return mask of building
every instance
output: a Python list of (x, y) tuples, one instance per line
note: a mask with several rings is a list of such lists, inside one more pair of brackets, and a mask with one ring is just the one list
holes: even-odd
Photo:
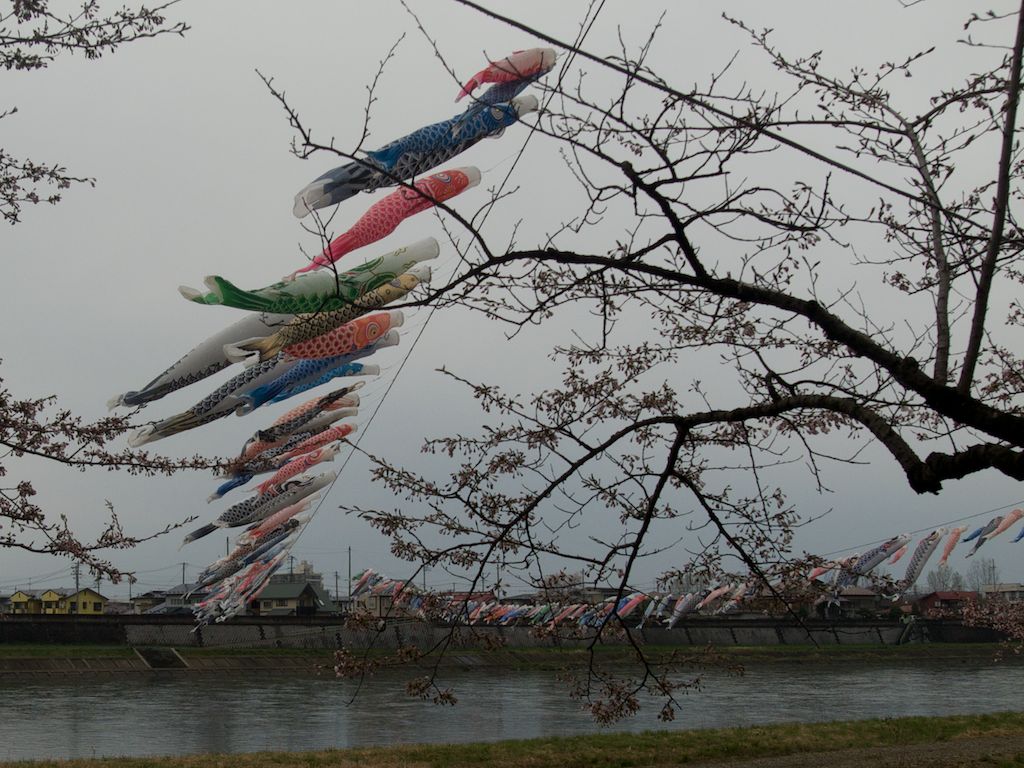
[(76, 592), (72, 590), (64, 597), (63, 601), (58, 601), (58, 612), (79, 615), (100, 615), (104, 613), (110, 600), (92, 588), (85, 588)]
[(1017, 583), (999, 583), (982, 585), (980, 589), (980, 594), (983, 599), (997, 598), (1011, 604), (1024, 602), (1024, 585)]
[(10, 597), (11, 613), (18, 614), (53, 615), (102, 615), (109, 599), (90, 587), (76, 591), (72, 589), (19, 590)]
[(146, 613), (153, 608), (166, 602), (167, 596), (166, 590), (152, 590), (132, 598), (133, 613), (140, 614)]
[(959, 612), (967, 604), (978, 600), (978, 593), (971, 591), (937, 591), (926, 594), (917, 601), (918, 612), (925, 616), (935, 613), (942, 613)]
[(334, 602), (322, 587), (317, 587), (313, 582), (297, 581), (278, 583), (272, 581), (265, 586), (256, 599), (249, 603), (249, 613), (260, 616), (310, 616), (320, 613), (334, 613)]
[[(141, 612), (149, 615), (170, 614), (191, 614), (193, 605), (204, 600), (208, 592), (207, 588), (197, 588), (196, 583), (183, 583), (167, 590), (162, 593), (164, 598), (163, 602), (158, 603)], [(160, 592), (148, 593), (152, 597), (146, 600), (154, 599)]]
[(321, 573), (314, 571), (312, 564), (302, 559), (296, 567), (291, 568), (286, 572), (278, 572), (271, 576), (269, 581), (271, 584), (294, 583), (311, 583), (317, 590), (324, 591), (323, 577)]
[(871, 617), (893, 609), (893, 605), (872, 589), (856, 586), (847, 586), (835, 598), (819, 598), (816, 604), (817, 612), (825, 618), (834, 618), (838, 616), (851, 617)]
[(19, 589), (10, 596), (11, 614), (42, 614), (42, 603), (41, 596), (45, 590)]

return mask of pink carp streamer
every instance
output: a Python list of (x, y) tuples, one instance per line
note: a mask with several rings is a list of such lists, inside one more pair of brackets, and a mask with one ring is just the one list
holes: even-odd
[(1001, 534), (1024, 516), (1024, 510), (1019, 509), (1015, 509), (1008, 513), (1001, 523), (997, 527), (988, 537), (990, 539)]
[(435, 173), (412, 184), (412, 189), (404, 187), (390, 194), (371, 206), (357, 222), (348, 231), (334, 239), (324, 251), (312, 260), (310, 264), (291, 273), (283, 280), (292, 280), (299, 274), (330, 266), (348, 253), (382, 239), (393, 232), (404, 219), (428, 209), (455, 196), (479, 183), (480, 173), (476, 167), (466, 167)]
[(550, 71), (556, 63), (557, 55), (553, 48), (534, 48), (515, 52), (509, 56), (495, 62), (490, 62), (489, 66), (481, 70), (471, 77), (461, 89), (455, 100), (457, 102), (474, 91), (479, 86), (486, 83), (492, 84), (514, 82)]
[(967, 526), (961, 526), (951, 530), (943, 550), (943, 553), (938, 563), (938, 567), (946, 567), (948, 559), (963, 533), (967, 531)]
[(308, 359), (321, 359), (351, 354), (367, 347), (378, 340), (391, 329), (402, 326), (405, 318), (400, 310), (394, 310), (362, 316), (320, 336), (284, 348), (284, 352), (289, 358)]
[(282, 483), (294, 476), (324, 461), (332, 461), (341, 448), (340, 444), (336, 443), (330, 445), (326, 445), (298, 457), (283, 466), (270, 478), (259, 485), (256, 491), (263, 496), (273, 496), (277, 494)]
[(277, 459), (278, 465), (283, 466), (292, 460), (336, 440), (341, 440), (356, 431), (356, 425), (342, 424), (323, 431), (303, 441)]
[(319, 493), (305, 498), (299, 502), (275, 513), (261, 522), (255, 525), (238, 537), (238, 544), (254, 540), (267, 533), (283, 525), (291, 518), (309, 509), (313, 502), (319, 499)]
[(702, 609), (734, 589), (736, 585), (729, 583), (712, 590), (697, 606), (697, 610)]
[(907, 553), (909, 544), (906, 544), (894, 553), (890, 560), (889, 559), (889, 564), (895, 564)]
[[(302, 424), (306, 423), (319, 414), (359, 406), (359, 395), (352, 394), (363, 386), (362, 382), (353, 385), (326, 396), (319, 396), (291, 409), (274, 421), (271, 426), (256, 433), (244, 446), (239, 456), (233, 463), (237, 465), (243, 465), (264, 451), (281, 445), (292, 432), (284, 432), (278, 436), (276, 428), (280, 427), (284, 428), (309, 416)], [(295, 430), (301, 430), (301, 423)]]

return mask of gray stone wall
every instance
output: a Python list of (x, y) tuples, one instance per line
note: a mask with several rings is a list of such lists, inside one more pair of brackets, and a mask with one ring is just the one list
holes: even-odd
[[(75, 618), (49, 617), (8, 617), (0, 620), (0, 643), (103, 644), (141, 646), (338, 649), (342, 647), (358, 650), (369, 648), (393, 649), (403, 646), (431, 647), (445, 640), (450, 628), (429, 625), (413, 620), (391, 620), (367, 626), (347, 626), (341, 618), (314, 620), (246, 619), (197, 627), (190, 621), (165, 616), (158, 620), (142, 616)], [(671, 629), (649, 628), (634, 631), (635, 642), (661, 646), (716, 646), (893, 644), (901, 642), (990, 642), (997, 638), (991, 631), (965, 627), (953, 622), (919, 622), (910, 628), (898, 622), (836, 621), (810, 620), (803, 626), (791, 621), (760, 618), (697, 618)], [(558, 635), (539, 633), (530, 627), (460, 627), (451, 639), (450, 648), (514, 648), (579, 647), (592, 641), (593, 630), (578, 632), (561, 628)], [(609, 628), (600, 643), (613, 646), (627, 641)]]

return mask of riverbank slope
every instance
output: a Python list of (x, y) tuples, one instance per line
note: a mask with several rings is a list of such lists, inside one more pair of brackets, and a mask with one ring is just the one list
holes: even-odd
[(1024, 713), (1001, 713), (992, 715), (892, 719), (675, 732), (652, 732), (451, 745), (389, 747), (288, 753), (271, 752), (225, 755), (198, 755), (169, 758), (124, 758), (0, 763), (13, 768), (322, 768), (372, 768), (461, 766), (511, 768), (627, 768), (643, 766), (676, 767), (791, 768), (856, 768), (871, 767), (930, 768), (1024, 766)]
[[(775, 662), (830, 663), (952, 662), (966, 660), (1015, 662), (1022, 659), (999, 643), (917, 643), (899, 646), (876, 644), (829, 646), (796, 645), (774, 646), (732, 646), (712, 648), (715, 660), (726, 665), (770, 664)], [(144, 647), (139, 654), (130, 646), (112, 645), (0, 644), (0, 677), (143, 673), (153, 673)], [(323, 649), (267, 648), (203, 648), (181, 647), (173, 649), (184, 665), (161, 670), (166, 672), (296, 674), (333, 674), (334, 653)], [(581, 668), (593, 661), (603, 665), (629, 664), (635, 660), (635, 651), (625, 646), (597, 646), (592, 652), (579, 648), (506, 647), (493, 649), (461, 648), (448, 650), (438, 666), (447, 669), (527, 669), (556, 670)], [(652, 662), (662, 662), (683, 653), (702, 663), (712, 662), (702, 648), (645, 645), (644, 655)], [(356, 651), (357, 658), (364, 655), (388, 665), (390, 650)], [(437, 664), (436, 655), (423, 663)]]

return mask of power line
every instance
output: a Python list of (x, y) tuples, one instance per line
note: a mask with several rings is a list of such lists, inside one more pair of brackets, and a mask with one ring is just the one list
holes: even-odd
[[(929, 526), (925, 528), (907, 532), (911, 536), (931, 531), (938, 527), (942, 527), (956, 523), (962, 522), (984, 516), (1013, 507), (1024, 505), (1024, 500), (1019, 500), (1014, 502), (977, 513)], [(829, 557), (834, 555), (861, 549), (883, 543), (892, 537), (877, 540), (854, 545), (846, 548), (825, 553), (820, 556), (824, 557)]]

